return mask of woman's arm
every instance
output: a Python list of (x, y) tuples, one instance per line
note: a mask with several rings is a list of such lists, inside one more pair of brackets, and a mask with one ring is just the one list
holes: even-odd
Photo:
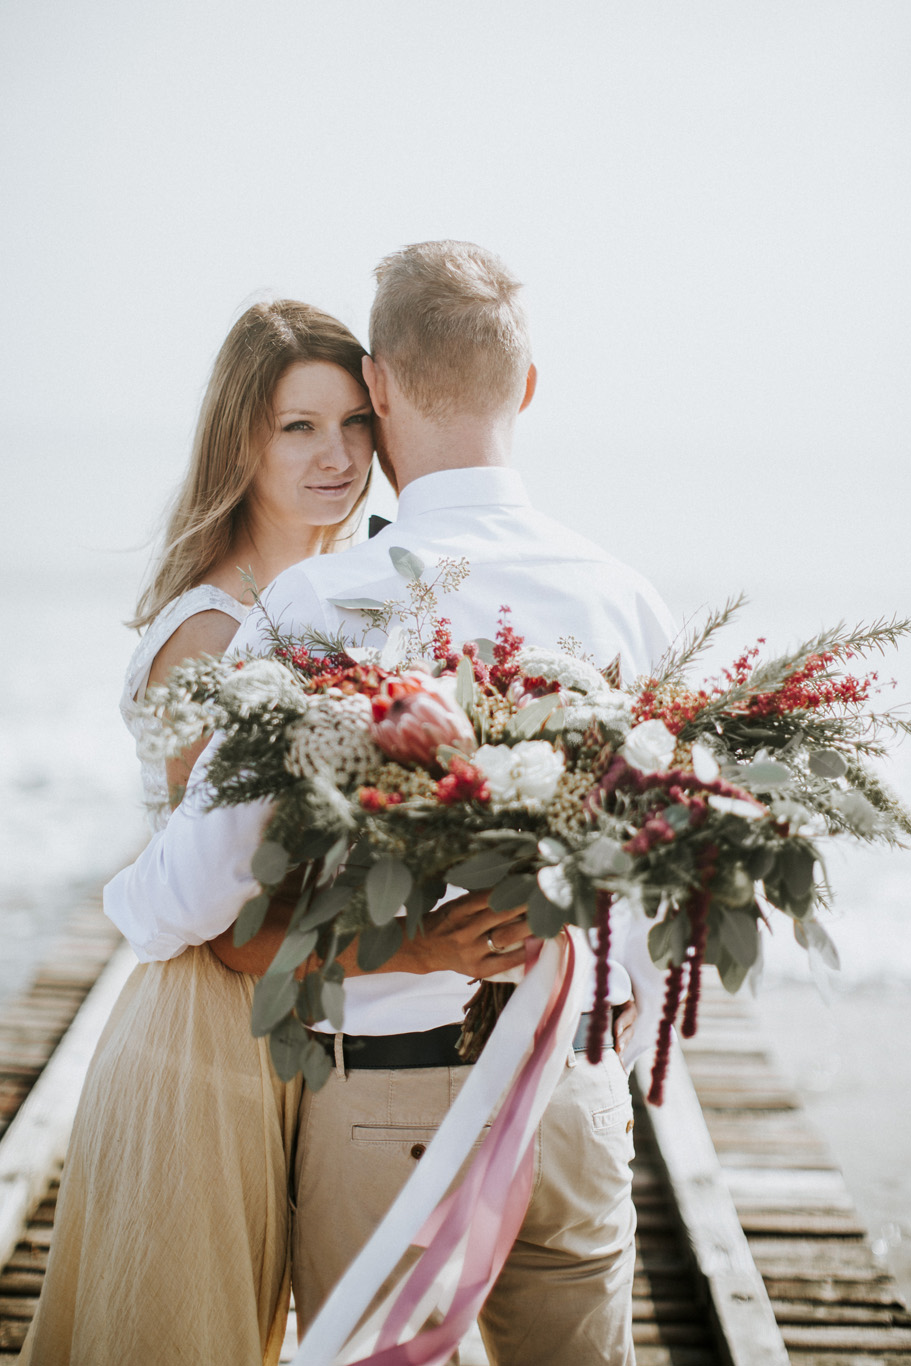
[[(149, 677), (149, 684), (164, 684), (172, 668), (189, 659), (194, 659), (206, 654), (220, 656), (227, 649), (238, 629), (238, 623), (227, 614), (214, 609), (192, 615), (172, 634), (156, 656), (152, 664)], [(172, 809), (179, 804), (194, 764), (209, 740), (204, 738), (183, 750), (179, 756), (165, 761), (170, 800)]]
[[(412, 940), (404, 939), (398, 951), (377, 971), (423, 973), (450, 969), (470, 978), (486, 978), (525, 962), (524, 942), (531, 934), (524, 915), (512, 916), (506, 921), (502, 912), (492, 911), (487, 904), (487, 891), (469, 893), (447, 902), (439, 909), (425, 916), (421, 931)], [(265, 972), (282, 942), (295, 902), (276, 896), (272, 901), (263, 927), (256, 936), (241, 948), (233, 946), (233, 927), (209, 943), (225, 966), (260, 977)], [(357, 946), (353, 943), (338, 956), (348, 977), (364, 975), (356, 960)], [(488, 942), (489, 934), (498, 951), (514, 944), (520, 946), (508, 953), (493, 951)], [(315, 964), (309, 959), (296, 973), (301, 979)]]

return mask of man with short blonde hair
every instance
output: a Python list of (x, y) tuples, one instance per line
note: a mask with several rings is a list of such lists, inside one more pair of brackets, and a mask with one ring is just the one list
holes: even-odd
[(441, 419), (457, 411), (483, 414), (522, 400), (532, 355), (527, 320), (520, 298), (521, 285), (495, 254), (472, 243), (447, 240), (412, 245), (382, 259), (375, 271), (378, 285), (370, 320), (370, 343), (372, 354), (382, 356), (394, 374), (404, 395), (424, 416)]
[[(516, 417), (533, 396), (535, 380), (517, 282), (491, 253), (467, 243), (441, 242), (411, 246), (383, 262), (364, 375), (375, 411), (375, 434), (400, 491), (397, 522), (344, 553), (311, 558), (277, 576), (265, 601), (285, 632), (361, 635), (365, 623), (355, 601), (397, 599), (402, 586), (389, 551), (403, 546), (428, 564), (463, 554), (471, 564), (466, 587), (447, 596), (445, 608), (455, 641), (494, 635), (504, 603), (513, 608), (515, 626), (534, 644), (555, 649), (561, 636), (574, 635), (601, 661), (621, 657), (624, 675), (635, 678), (662, 653), (673, 625), (654, 588), (609, 554), (532, 506), (510, 455)], [(295, 1178), (297, 1217), (292, 1260), (295, 1301), (302, 1326), (310, 1322), (410, 1174), (471, 1070), (456, 1052), (460, 1023), (475, 982), (523, 962), (530, 928), (521, 907), (505, 916), (489, 909), (485, 893), (471, 893), (448, 902), (374, 974), (361, 974), (352, 945), (340, 956), (347, 973), (344, 1033), (315, 1020), (312, 1033), (335, 1064), (325, 1087), (302, 1096)], [(525, 1221), (479, 1317), (491, 1366), (634, 1366), (631, 1322), (635, 1217), (631, 1199), (632, 1109), (625, 1067), (655, 1037), (664, 981), (647, 954), (645, 918), (624, 923), (619, 916), (612, 929), (610, 978), (614, 1046), (595, 1067), (584, 1057), (582, 1025), (536, 1134), (536, 1178)], [(223, 938), (244, 902), (260, 890), (249, 866), (266, 816), (260, 804), (201, 811), (186, 799), (139, 859), (107, 887), (105, 907), (144, 961), (172, 957), (189, 945), (223, 937), (213, 948), (228, 966), (255, 973), (265, 972), (281, 938), (237, 948)], [(263, 618), (251, 612), (233, 645), (265, 654), (271, 645)]]

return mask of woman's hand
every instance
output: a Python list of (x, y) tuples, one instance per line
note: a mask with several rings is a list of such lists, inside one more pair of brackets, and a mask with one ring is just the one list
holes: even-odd
[(473, 979), (487, 978), (525, 963), (525, 943), (532, 936), (523, 907), (507, 914), (491, 910), (488, 904), (489, 891), (470, 892), (445, 903), (438, 909), (426, 915), (414, 939), (403, 944), (399, 952), (409, 963), (392, 969), (423, 973), (441, 970), (452, 970)]

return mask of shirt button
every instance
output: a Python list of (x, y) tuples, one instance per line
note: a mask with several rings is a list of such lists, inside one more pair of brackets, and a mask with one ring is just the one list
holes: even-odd
[(415, 1160), (419, 1160), (424, 1154), (426, 1150), (426, 1145), (422, 1143), (416, 1143), (411, 1147), (410, 1154)]

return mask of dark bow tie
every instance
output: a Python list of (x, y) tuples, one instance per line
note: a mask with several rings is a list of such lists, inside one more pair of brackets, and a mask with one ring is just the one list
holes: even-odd
[(378, 514), (371, 514), (368, 521), (368, 538), (372, 538), (378, 534), (383, 528), (391, 524), (391, 521)]

